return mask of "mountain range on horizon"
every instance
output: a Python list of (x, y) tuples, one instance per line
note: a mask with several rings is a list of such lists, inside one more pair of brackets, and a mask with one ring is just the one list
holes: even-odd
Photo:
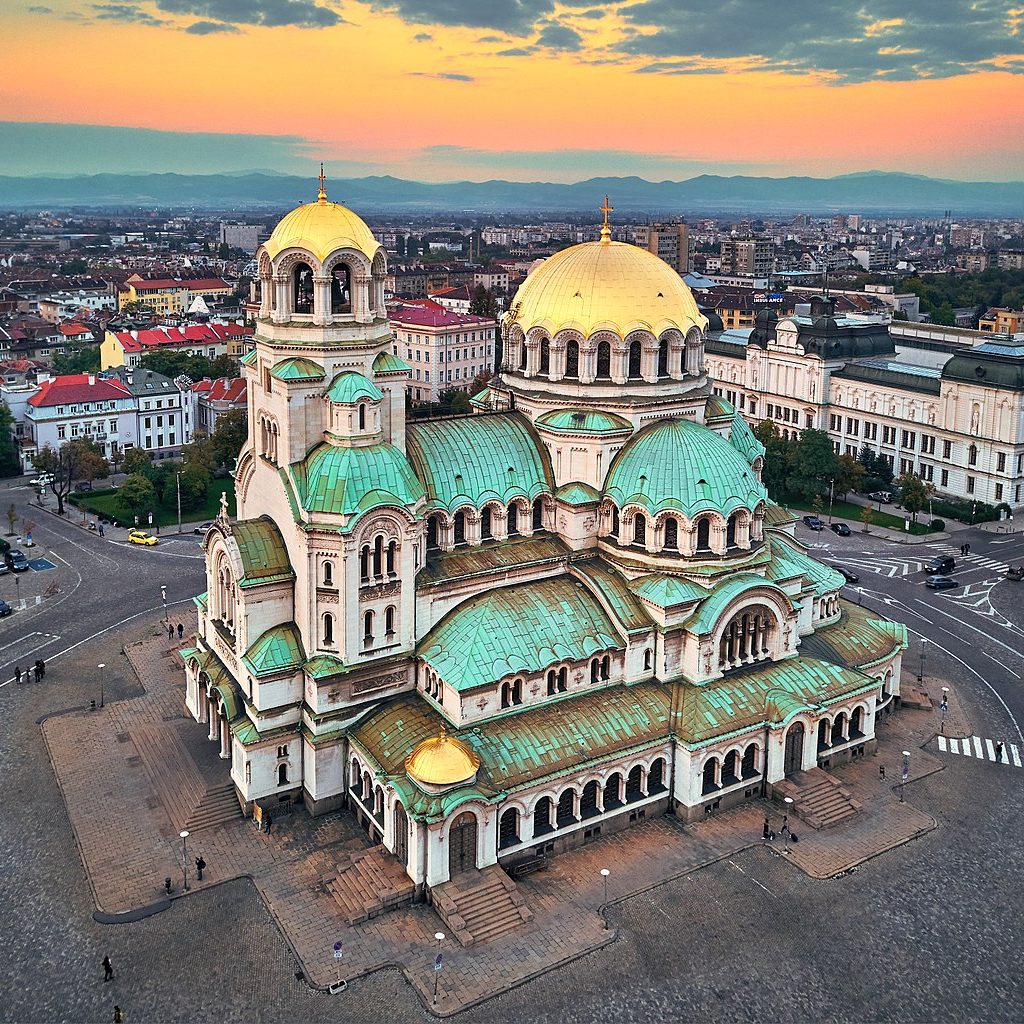
[[(619, 214), (780, 213), (824, 213), (835, 212), (933, 214), (949, 210), (955, 215), (1024, 216), (1024, 182), (977, 182), (940, 179), (898, 172), (865, 171), (824, 178), (805, 176), (782, 177), (701, 175), (678, 181), (651, 181), (637, 176), (597, 177), (574, 183), (526, 182), (500, 180), (429, 183), (383, 175), (330, 180), (329, 195), (360, 211), (406, 213), (447, 212), (469, 214), (583, 212), (596, 211), (606, 192)], [(315, 198), (315, 181), (301, 176), (259, 172), (199, 175), (148, 173), (61, 176), (0, 176), (0, 209), (34, 209), (80, 207), (98, 209), (193, 208), (230, 212), (282, 210)]]

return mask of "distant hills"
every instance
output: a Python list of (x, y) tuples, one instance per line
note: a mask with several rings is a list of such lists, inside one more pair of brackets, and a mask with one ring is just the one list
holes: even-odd
[[(702, 175), (680, 181), (652, 182), (639, 177), (599, 177), (571, 184), (503, 181), (427, 183), (386, 176), (371, 176), (329, 182), (330, 196), (363, 211), (481, 213), (595, 212), (607, 192), (619, 214), (728, 212), (769, 214), (842, 212), (928, 214), (950, 210), (955, 215), (1024, 216), (1024, 183), (974, 182), (945, 180), (900, 173), (870, 171), (827, 178)], [(34, 177), (0, 177), (0, 208), (197, 208), (228, 211), (277, 210), (313, 199), (316, 181), (304, 177), (254, 172), (234, 175), (130, 174)]]

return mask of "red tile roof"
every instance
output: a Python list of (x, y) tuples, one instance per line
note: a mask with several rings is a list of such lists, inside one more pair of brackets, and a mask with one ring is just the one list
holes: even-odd
[(143, 278), (138, 275), (133, 275), (126, 280), (125, 284), (134, 287), (136, 291), (142, 291), (155, 290), (159, 291), (177, 288), (185, 288), (191, 291), (204, 291), (230, 288), (221, 278), (202, 278), (190, 279), (168, 278)]
[(232, 403), (245, 403), (247, 396), (247, 383), (245, 378), (219, 378), (215, 380), (205, 379), (197, 382), (193, 385), (192, 390), (208, 401), (216, 401)]
[(214, 344), (223, 343), (230, 339), (253, 335), (253, 328), (237, 323), (212, 323), (191, 325), (184, 328), (157, 328), (132, 332), (118, 332), (114, 334), (126, 352), (138, 352), (148, 348), (193, 346), (199, 344)]
[(72, 321), (59, 324), (59, 329), (62, 334), (67, 337), (75, 337), (92, 334), (91, 330), (84, 324), (80, 322)]
[(48, 407), (69, 404), (113, 400), (132, 396), (127, 388), (119, 381), (86, 374), (76, 374), (53, 378), (42, 383), (38, 392), (28, 399), (28, 404), (37, 407)]
[(463, 314), (450, 311), (440, 304), (428, 299), (406, 303), (391, 314), (391, 321), (400, 325), (434, 327), (473, 327), (495, 324), (493, 320), (473, 314)]

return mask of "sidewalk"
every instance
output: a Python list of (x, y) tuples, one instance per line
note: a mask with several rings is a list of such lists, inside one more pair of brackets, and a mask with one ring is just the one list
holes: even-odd
[[(175, 898), (181, 898), (182, 848), (177, 832), (135, 745), (158, 730), (188, 730), (187, 743), (204, 742), (203, 727), (184, 718), (181, 665), (157, 618), (148, 623), (146, 638), (126, 651), (145, 693), (92, 712), (76, 711), (47, 718), (41, 727), (97, 906), (108, 913), (163, 908), (163, 878), (172, 878)], [(764, 815), (780, 820), (781, 805), (757, 798), (727, 812), (689, 825), (668, 814), (603, 838), (552, 859), (547, 868), (518, 882), (519, 891), (534, 918), (504, 939), (463, 949), (446, 940), (436, 1014), (456, 1013), (615, 940), (615, 931), (606, 927), (602, 868), (609, 869), (608, 902), (617, 903), (760, 843)], [(397, 965), (429, 1009), (434, 985), (435, 932), (445, 927), (430, 906), (422, 904), (395, 910), (351, 928), (327, 886), (351, 851), (371, 845), (347, 810), (313, 819), (300, 809), (276, 817), (273, 833), (265, 836), (243, 818), (195, 832), (188, 840), (189, 858), (201, 853), (209, 866), (202, 884), (191, 878), (190, 895), (234, 877), (251, 877), (314, 987), (321, 987)], [(880, 727), (878, 754), (832, 770), (864, 806), (849, 820), (820, 833), (804, 826), (787, 859), (811, 877), (825, 879), (935, 828), (935, 819), (912, 806), (913, 785), (906, 787), (904, 804), (897, 798), (902, 749), (912, 749), (911, 782), (944, 766), (922, 747), (937, 732), (937, 711), (905, 709)], [(228, 763), (211, 756), (196, 762), (210, 783), (222, 785), (228, 780)], [(955, 717), (961, 704), (954, 694), (946, 723), (947, 736), (968, 723)], [(339, 939), (344, 945), (344, 959), (336, 962), (330, 952)], [(889, 783), (879, 784), (878, 764), (886, 764)], [(777, 841), (771, 851), (783, 856)]]

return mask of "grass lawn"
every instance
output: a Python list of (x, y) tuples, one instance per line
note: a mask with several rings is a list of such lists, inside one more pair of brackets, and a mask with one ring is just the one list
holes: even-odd
[[(182, 523), (200, 522), (214, 519), (219, 510), (221, 492), (226, 490), (230, 515), (235, 515), (236, 507), (233, 477), (212, 479), (204, 504), (200, 508), (190, 511), (182, 510)], [(117, 503), (117, 493), (93, 495), (86, 493), (73, 495), (70, 501), (81, 510), (110, 518), (123, 525), (131, 525), (134, 518)], [(158, 522), (161, 527), (177, 525), (176, 489), (170, 485), (164, 495), (165, 501), (154, 510), (154, 525)], [(140, 516), (140, 526), (147, 526), (147, 517)]]
[[(832, 508), (833, 517), (848, 520), (855, 524), (862, 523), (861, 517), (864, 506), (846, 501), (834, 501)], [(878, 511), (872, 506), (870, 525), (883, 527), (906, 533), (904, 517)], [(787, 508), (804, 512), (814, 512), (813, 503), (802, 499), (787, 499), (779, 502)], [(933, 532), (925, 522), (912, 523), (909, 532), (915, 535), (923, 535)], [(826, 522), (829, 509), (827, 500), (823, 502), (821, 515)]]

